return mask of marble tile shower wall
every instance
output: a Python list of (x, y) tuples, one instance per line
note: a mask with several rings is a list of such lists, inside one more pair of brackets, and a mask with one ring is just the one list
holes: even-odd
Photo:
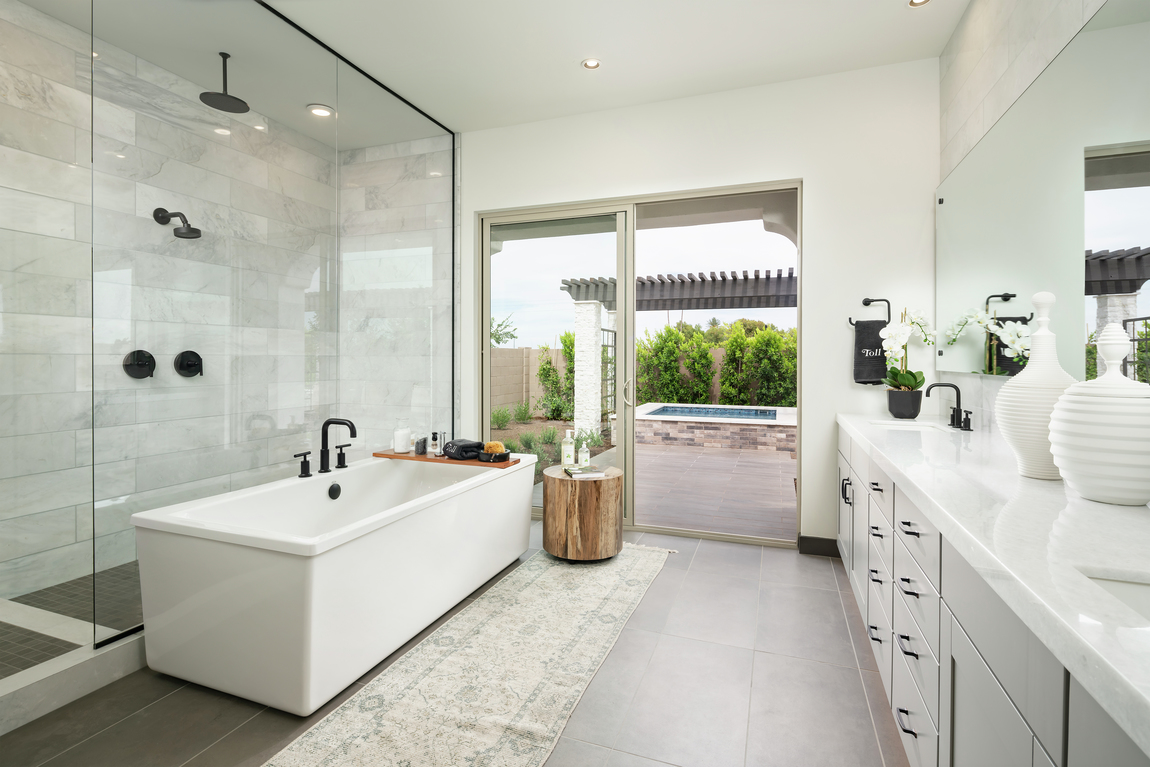
[[(91, 572), (93, 547), (98, 570), (134, 559), (134, 535), (127, 517), (136, 511), (236, 489), (294, 474), (293, 454), (306, 448), (337, 399), (336, 286), (325, 282), (337, 259), (338, 152), (251, 112), (238, 121), (201, 105), (197, 96), (204, 88), (98, 41), (94, 60), (89, 36), (13, 0), (0, 1), (0, 431), (0, 598), (10, 597)], [(150, 218), (155, 206), (184, 211), (204, 237), (179, 241)], [(124, 374), (120, 360), (132, 349), (147, 349), (158, 359), (155, 377), (137, 381)], [(202, 354), (205, 376), (181, 379), (172, 369), (173, 356), (188, 348)]]
[(452, 429), (452, 310), (453, 294), (452, 271), (452, 135), (442, 136), (341, 152), (341, 195), (340, 390), (340, 413), (356, 422), (364, 441), (356, 449), (368, 452), (391, 447), (396, 418), (407, 418), (414, 433)]

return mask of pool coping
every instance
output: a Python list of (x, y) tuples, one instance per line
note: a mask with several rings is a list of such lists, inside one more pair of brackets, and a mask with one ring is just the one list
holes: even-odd
[[(691, 422), (754, 425), (762, 427), (797, 426), (797, 408), (789, 407), (767, 406), (698, 405), (702, 407), (719, 407), (734, 410), (744, 410), (771, 409), (776, 410), (776, 419), (772, 421), (747, 418), (725, 418), (704, 416), (672, 415), (662, 416), (649, 414), (654, 410), (667, 406), (676, 406), (677, 403), (651, 402), (637, 406), (635, 417), (638, 420), (677, 422)], [(677, 406), (692, 406), (679, 404)]]

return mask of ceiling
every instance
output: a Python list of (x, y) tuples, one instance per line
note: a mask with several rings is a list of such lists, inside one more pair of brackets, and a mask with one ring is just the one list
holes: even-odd
[[(970, 0), (935, 0), (920, 8), (911, 9), (905, 0), (708, 0), (586, 0), (580, 3), (531, 0), (425, 0), (399, 3), (371, 0), (266, 0), (269, 4), (453, 130), (470, 131), (939, 56)], [(585, 71), (579, 63), (590, 56), (603, 60), (598, 71)]]

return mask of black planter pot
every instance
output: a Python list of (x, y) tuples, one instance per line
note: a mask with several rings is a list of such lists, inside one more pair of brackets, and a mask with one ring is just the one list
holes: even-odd
[(887, 391), (888, 397), (888, 409), (892, 416), (899, 419), (915, 419), (919, 414), (921, 409), (923, 392), (919, 390), (909, 391), (891, 389)]

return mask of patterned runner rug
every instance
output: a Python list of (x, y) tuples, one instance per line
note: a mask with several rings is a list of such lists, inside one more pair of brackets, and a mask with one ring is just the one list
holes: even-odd
[(568, 563), (540, 551), (395, 662), (351, 698), (268, 762), (268, 767), (535, 767), (545, 763), (583, 692), (666, 559), (667, 550), (626, 545), (617, 557), (597, 563)]

